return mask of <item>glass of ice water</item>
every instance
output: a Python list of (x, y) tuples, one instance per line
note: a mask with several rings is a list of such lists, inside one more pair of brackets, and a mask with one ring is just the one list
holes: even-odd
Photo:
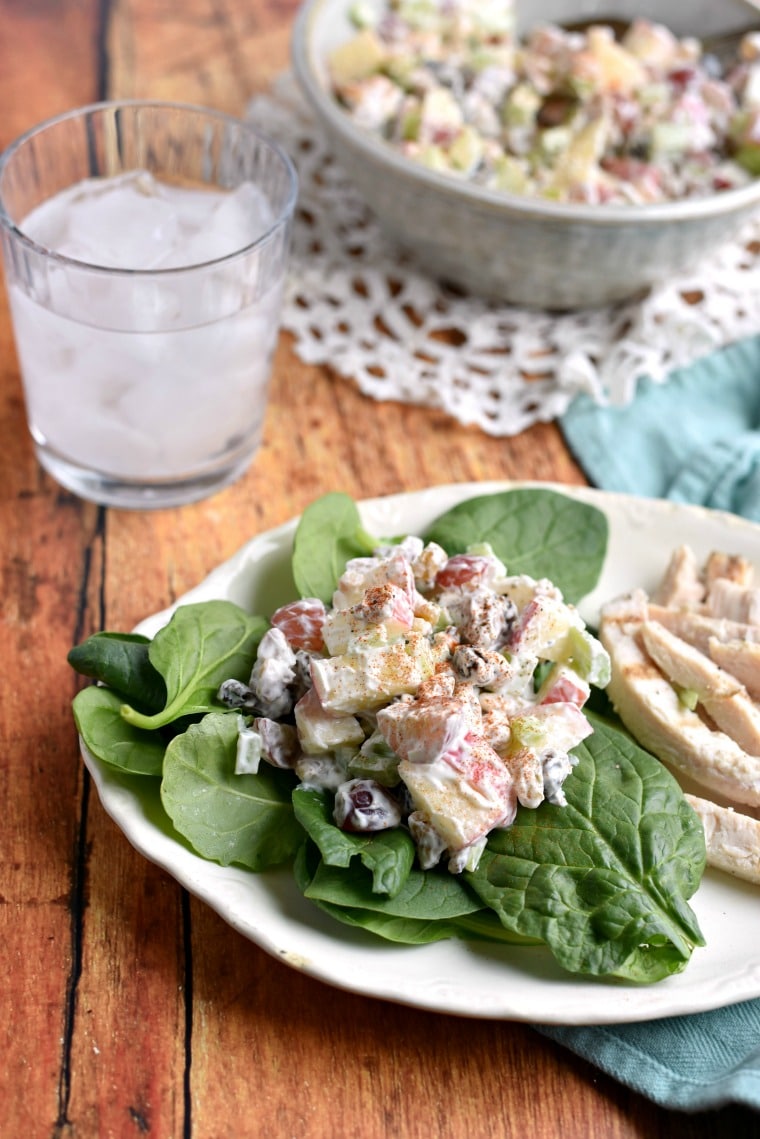
[(126, 100), (83, 107), (39, 125), (11, 144), (0, 158), (0, 239), (29, 425), (40, 463), (60, 484), (84, 498), (124, 508), (156, 508), (181, 505), (209, 495), (238, 478), (249, 465), (261, 441), (272, 358), (276, 344), (297, 187), (296, 173), (286, 153), (247, 123), (201, 107)]

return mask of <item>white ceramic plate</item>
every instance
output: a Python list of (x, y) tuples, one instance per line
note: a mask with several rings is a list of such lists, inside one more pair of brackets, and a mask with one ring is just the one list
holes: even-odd
[[(760, 897), (757, 890), (718, 872), (708, 872), (692, 903), (708, 945), (696, 951), (683, 974), (643, 988), (617, 982), (578, 979), (561, 971), (546, 950), (451, 941), (411, 948), (385, 944), (368, 933), (334, 922), (300, 896), (287, 869), (254, 874), (239, 868), (218, 866), (197, 856), (174, 833), (160, 805), (156, 781), (122, 776), (82, 750), (103, 804), (130, 842), (264, 950), (303, 972), (341, 988), (426, 1009), (461, 1015), (560, 1024), (597, 1024), (633, 1021), (701, 1011), (760, 996)], [(600, 585), (580, 608), (588, 621), (595, 622), (600, 602), (637, 585), (654, 586), (674, 545), (687, 542), (701, 555), (715, 549), (746, 555), (760, 568), (760, 527), (731, 516), (673, 504), (581, 489), (554, 488), (602, 507), (610, 522), (610, 547)], [(224, 597), (264, 615), (295, 595), (289, 578), (289, 559), (295, 521), (257, 537), (175, 604)], [(441, 487), (362, 503), (364, 526), (377, 535), (419, 532), (440, 513), (459, 501), (519, 484), (485, 483)], [(145, 620), (137, 629), (151, 636), (169, 619), (170, 609)]]

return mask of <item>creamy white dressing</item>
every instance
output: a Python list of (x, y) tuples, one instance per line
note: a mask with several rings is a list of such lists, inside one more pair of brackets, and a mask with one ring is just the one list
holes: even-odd
[[(290, 762), (303, 784), (336, 792), (335, 821), (349, 831), (370, 832), (404, 824), (416, 840), (421, 865), (430, 866), (444, 856), (453, 872), (475, 867), (491, 830), (512, 824), (518, 804), (534, 809), (546, 799), (561, 806), (565, 801), (562, 786), (575, 765), (571, 750), (592, 731), (582, 710), (593, 680), (605, 679), (608, 655), (550, 581), (510, 575), (487, 545), (449, 558), (441, 548), (410, 537), (399, 546), (381, 547), (375, 556), (351, 559), (338, 583), (331, 608), (309, 599), (278, 610), (261, 644), (250, 682), (250, 703), (263, 706), (268, 735), (274, 737), (275, 719), (295, 720), (295, 750), (291, 760), (273, 759), (244, 725), (240, 745), (240, 770), (259, 761)], [(298, 638), (314, 643), (314, 620), (322, 632), (322, 649), (305, 651)], [(533, 680), (536, 667), (543, 663), (548, 674), (543, 684)], [(312, 613), (308, 631), (299, 616), (305, 608)], [(246, 696), (236, 691), (237, 707)]]

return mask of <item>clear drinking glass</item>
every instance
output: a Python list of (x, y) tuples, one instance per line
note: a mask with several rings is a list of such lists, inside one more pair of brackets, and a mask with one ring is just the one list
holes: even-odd
[(40, 463), (63, 487), (99, 503), (132, 508), (175, 506), (207, 496), (238, 478), (250, 463), (261, 439), (273, 352), (276, 344), (298, 180), (286, 154), (249, 124), (210, 110), (169, 103), (126, 101), (87, 106), (41, 124), (18, 139), (0, 157), (0, 233), (10, 305), (30, 428)]

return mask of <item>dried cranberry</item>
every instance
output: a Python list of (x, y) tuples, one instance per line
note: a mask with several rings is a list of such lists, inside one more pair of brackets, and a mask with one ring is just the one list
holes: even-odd
[(693, 67), (681, 67), (673, 70), (669, 73), (668, 78), (675, 88), (684, 89), (694, 82), (697, 73)]

